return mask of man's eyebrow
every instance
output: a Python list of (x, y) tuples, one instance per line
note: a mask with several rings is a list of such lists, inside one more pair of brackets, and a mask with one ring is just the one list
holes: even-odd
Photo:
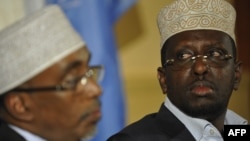
[(61, 74), (61, 79), (63, 79), (68, 73), (74, 69), (75, 69), (83, 65), (83, 61), (79, 60), (74, 60), (76, 61), (71, 62), (68, 64), (67, 65), (64, 69), (63, 67), (62, 76)]
[[(68, 64), (67, 65), (64, 69), (63, 67), (63, 75), (61, 76), (64, 76), (68, 73), (73, 69), (77, 68), (83, 65), (85, 62), (84, 60), (86, 60), (87, 64), (88, 63), (91, 57), (91, 54), (89, 54), (87, 58), (87, 56), (83, 58), (82, 57), (84, 56), (82, 56), (78, 59), (73, 61)], [(86, 54), (82, 54), (80, 55), (84, 55)]]
[(69, 71), (82, 65), (83, 63), (83, 61), (79, 60), (78, 60), (71, 62), (64, 70), (64, 72), (69, 72)]

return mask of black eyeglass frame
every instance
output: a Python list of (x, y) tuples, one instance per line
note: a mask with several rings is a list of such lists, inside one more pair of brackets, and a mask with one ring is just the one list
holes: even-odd
[(77, 85), (78, 85), (81, 80), (86, 79), (86, 84), (87, 82), (87, 80), (94, 75), (97, 75), (97, 78), (100, 78), (102, 74), (95, 74), (96, 71), (102, 73), (103, 69), (103, 66), (99, 65), (100, 66), (90, 66), (87, 72), (86, 72), (82, 75), (78, 77), (74, 80), (74, 84), (70, 85), (72, 86), (67, 86), (63, 83), (58, 84), (54, 86), (35, 87), (33, 88), (16, 88), (10, 91), (17, 92), (29, 92), (46, 91), (62, 91), (71, 90), (75, 89)]

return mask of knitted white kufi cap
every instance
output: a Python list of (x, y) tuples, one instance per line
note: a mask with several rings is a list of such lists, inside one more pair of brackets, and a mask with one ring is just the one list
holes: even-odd
[(160, 13), (159, 11), (157, 22), (159, 31), (160, 31), (161, 41), (160, 45), (163, 46), (167, 39), (176, 34), (184, 31), (204, 29), (221, 31), (229, 35), (233, 39), (236, 45), (235, 33), (234, 32), (235, 28), (236, 12), (234, 8), (233, 8), (231, 4), (224, 0), (174, 0), (173, 2), (161, 9)]
[(9, 26), (0, 32), (0, 67), (1, 65), (0, 74), (0, 95), (20, 85), (46, 69), (51, 66), (58, 61), (82, 47), (85, 47), (85, 43), (72, 27), (60, 8), (56, 5), (50, 5), (39, 11), (29, 16), (25, 17), (21, 20)]

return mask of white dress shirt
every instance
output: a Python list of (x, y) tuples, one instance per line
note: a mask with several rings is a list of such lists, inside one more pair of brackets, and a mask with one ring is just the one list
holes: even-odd
[[(203, 119), (195, 118), (191, 117), (187, 115), (181, 111), (174, 105), (171, 102), (168, 98), (169, 97), (166, 97), (164, 105), (182, 122), (191, 133), (195, 139), (197, 141), (223, 141), (223, 138), (218, 130), (209, 122)], [(240, 124), (245, 125), (243, 124), (248, 124), (248, 121), (240, 116), (234, 112), (228, 109), (226, 115), (224, 123), (225, 125), (230, 124)]]

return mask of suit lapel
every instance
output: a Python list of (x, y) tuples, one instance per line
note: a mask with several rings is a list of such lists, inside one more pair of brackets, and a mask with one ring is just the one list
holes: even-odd
[(1, 132), (0, 137), (0, 141), (25, 141), (25, 139), (18, 134), (13, 130), (5, 123), (0, 121), (0, 134)]
[(192, 135), (187, 129), (184, 124), (175, 117), (164, 105), (163, 103), (156, 117), (157, 118), (156, 122), (157, 120), (158, 127), (160, 127), (162, 131), (163, 132), (172, 138), (173, 141), (184, 141), (182, 140), (191, 141), (195, 141), (194, 137)]

